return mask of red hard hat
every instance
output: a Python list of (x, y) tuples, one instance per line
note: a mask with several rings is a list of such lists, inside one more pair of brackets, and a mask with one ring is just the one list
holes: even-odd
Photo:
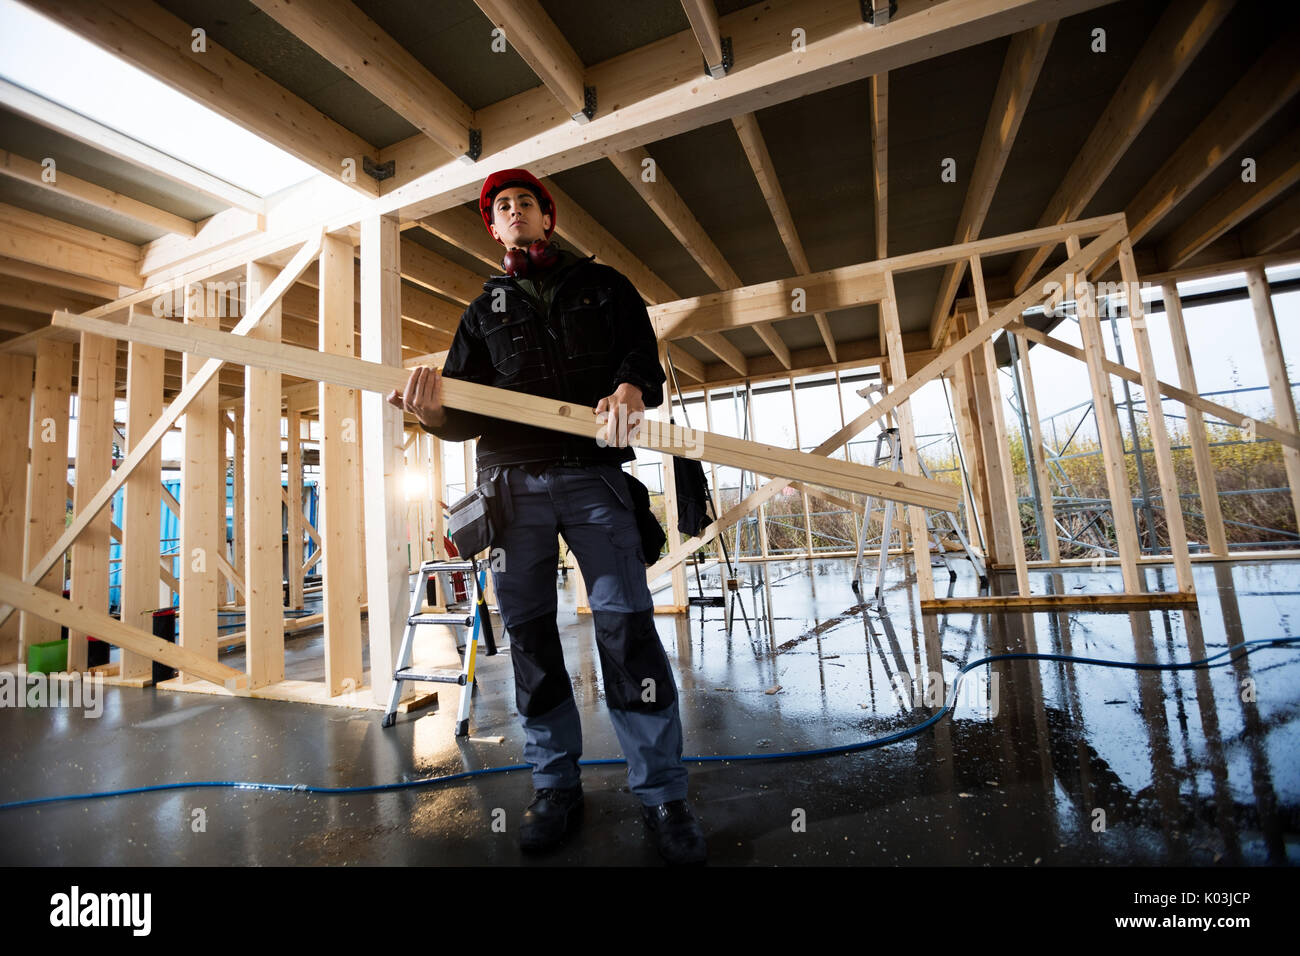
[(546, 187), (528, 171), (521, 169), (509, 169), (496, 172), (487, 178), (481, 190), (479, 202), (481, 215), (490, 235), (493, 218), (491, 204), (496, 193), (507, 187), (521, 187), (530, 189), (539, 197), (544, 213), (551, 217), (551, 227), (546, 230), (546, 238), (550, 237), (557, 221), (555, 204)]

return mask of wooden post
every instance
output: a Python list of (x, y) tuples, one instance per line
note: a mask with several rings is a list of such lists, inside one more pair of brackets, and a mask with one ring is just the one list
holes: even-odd
[[(807, 554), (810, 560), (813, 555), (810, 514), (810, 504), (808, 492), (803, 490), (802, 495), (806, 548)], [(802, 451), (798, 421), (797, 401), (794, 380), (794, 376), (790, 375), (788, 379), (792, 408), (792, 413), (797, 449)]]
[(304, 526), (302, 440), (301, 434), (303, 421), (301, 409), (297, 398), (290, 397), (286, 406), (287, 463), (287, 568), (289, 587), (289, 607), (293, 609), (304, 609), (302, 562), (304, 558)]
[[(83, 332), (80, 338), (78, 373), (76, 480), (74, 492), (74, 510), (78, 513), (87, 506), (94, 494), (111, 476), (117, 342), (103, 337)], [(71, 548), (72, 566), (70, 596), (75, 603), (98, 612), (109, 613), (109, 590), (110, 514), (105, 510), (90, 522)], [(69, 630), (68, 671), (86, 671), (88, 664), (85, 632)]]
[[(969, 356), (970, 385), (973, 415), (979, 435), (980, 461), (982, 466), (981, 503), (986, 510), (982, 517), (990, 567), (1006, 567), (1015, 564), (1013, 537), (1019, 534), (1018, 525), (1013, 525), (1013, 516), (1008, 512), (1001, 452), (998, 446), (997, 430), (994, 423), (996, 380), (990, 378), (989, 369), (981, 347)], [(977, 315), (976, 326), (981, 321)]]
[[(722, 507), (719, 498), (720, 492), (717, 473), (717, 467), (715, 463), (709, 461), (711, 495), (713, 496), (715, 516), (721, 515)], [(712, 433), (713, 429), (711, 410), (711, 400), (709, 392), (706, 386), (703, 393), (706, 418), (706, 430)], [(718, 542), (711, 545), (717, 554), (717, 560), (721, 565), (722, 561), (721, 537)], [(722, 586), (726, 587), (725, 580)]]
[[(0, 454), (0, 541), (12, 543), (0, 549), (0, 574), (23, 577), (26, 550), (13, 545), (24, 540), (26, 524), (26, 506), (28, 475), (28, 463), (25, 454)], [(8, 449), (24, 449), (29, 447), (34, 369), (34, 359), (26, 355), (0, 353), (0, 443)], [(21, 616), (12, 616), (0, 625), (0, 664), (19, 660), (19, 627)]]
[[(991, 400), (992, 421), (999, 467), (1001, 473), (1003, 501), (1009, 521), (1010, 542), (1019, 596), (1026, 596), (1030, 594), (1022, 525), (1020, 519), (1018, 498), (1003, 410), (1004, 403), (999, 384), (993, 342), (991, 338), (984, 342), (981, 349)], [(980, 324), (987, 322), (990, 318), (980, 259), (978, 255), (971, 255), (969, 262)]]
[[(669, 551), (682, 541), (678, 526), (679, 519), (676, 492), (674, 460), (672, 455), (665, 453), (662, 457), (663, 464), (662, 471), (667, 546)], [(675, 608), (686, 609), (688, 602), (684, 567), (680, 563), (671, 570), (672, 603)], [(671, 382), (664, 382), (664, 404), (654, 411), (658, 420), (667, 422), (671, 416), (672, 398)], [(667, 343), (662, 340), (659, 345), (659, 363), (663, 368), (668, 368)]]
[[(1195, 593), (1181, 502), (1159, 387), (1140, 292), (1140, 284), (1130, 240), (1126, 237), (1119, 243), (1119, 259), (1122, 277), (1127, 289), (1127, 300), (1143, 389), (1148, 409), (1148, 417), (1165, 515), (1178, 590), (1187, 593)], [(1135, 435), (1135, 446), (1140, 443)], [(1140, 446), (1134, 449), (1140, 455)]]
[[(978, 514), (976, 484), (980, 479), (978, 442), (975, 437), (975, 427), (968, 409), (968, 385), (967, 362), (963, 360), (955, 364), (951, 372), (953, 412), (961, 456), (960, 463), (964, 465), (961, 476), (966, 510), (966, 536), (968, 541), (982, 553), (988, 549), (984, 539), (984, 526)], [(965, 330), (955, 322), (950, 325), (943, 344), (945, 348)]]
[[(1074, 276), (1077, 312), (1094, 399), (1094, 416), (1097, 423), (1113, 516), (1125, 592), (1135, 594), (1143, 592), (1137, 565), (1138, 541), (1132, 503), (1132, 495), (1126, 470), (1122, 437), (1108, 373), (1103, 365), (1105, 355), (1096, 307), (1096, 301), (1087, 282), (1086, 273), (1082, 271)], [(1067, 251), (1072, 258), (1079, 252), (1079, 239), (1071, 235), (1067, 240)]]
[[(31, 405), (31, 460), (27, 486), (24, 578), (32, 568), (57, 541), (65, 526), (67, 469), (69, 448), (68, 433), (72, 371), (73, 345), (69, 342), (41, 341), (38, 346), (35, 367), (35, 385)], [(60, 628), (51, 622), (24, 611), (20, 619), (19, 657), (25, 661), (28, 648), (35, 644), (59, 639)], [(60, 559), (36, 585), (61, 597), (64, 581), (64, 562)], [(157, 581), (156, 566), (152, 580)]]
[[(319, 411), (321, 428), (320, 469), (322, 481), (320, 514), (322, 523), (324, 632), (326, 693), (330, 696), (359, 689), (363, 680), (360, 622), (361, 586), (357, 537), (360, 520), (359, 430), (355, 389), (337, 385), (321, 384)], [(320, 258), (319, 319), (320, 351), (346, 355), (354, 353), (354, 281), (353, 250), (349, 240), (326, 236)]]
[[(249, 688), (258, 688), (284, 680), (284, 622), (280, 425), (281, 377), (278, 371), (250, 368), (245, 369), (244, 430), (245, 564), (243, 574), (246, 608), (245, 657)], [(256, 300), (277, 276), (279, 270), (258, 262), (250, 262), (247, 268), (248, 300)], [(279, 343), (282, 327), (282, 306), (276, 302), (256, 329), (249, 330), (247, 338)]]
[(1033, 444), (1033, 460), (1040, 492), (1043, 526), (1040, 530), (1040, 549), (1045, 559), (1053, 563), (1060, 562), (1059, 540), (1057, 536), (1050, 474), (1045, 457), (1045, 450), (1033, 381), (1030, 356), (1027, 340), (1022, 336), (1017, 336), (1017, 350), (1020, 357), (1020, 366), (1024, 388), (1025, 413), (1030, 425), (1030, 440)]
[[(388, 699), (410, 596), (410, 580), (406, 549), (405, 492), (403, 485), (403, 413), (377, 392), (367, 391), (362, 394), (366, 534), (369, 659), (373, 700), (383, 703)], [(361, 222), (361, 325), (362, 359), (401, 368), (401, 332), (400, 225), (397, 216), (365, 216)]]
[[(218, 384), (215, 380), (206, 385), (190, 405), (182, 421), (183, 435), (180, 530), (180, 594), (179, 639), (183, 647), (215, 663), (218, 652), (218, 618), (216, 610), (220, 577), (218, 555), (224, 556), (224, 534), (218, 536), (219, 526), (224, 532), (224, 455), (218, 455), (220, 445), (224, 445), (224, 430), (221, 426)], [(187, 296), (184, 320), (187, 325), (205, 328), (219, 328), (218, 317), (207, 314), (200, 298)], [(191, 381), (203, 363), (202, 357), (182, 352), (182, 375), (184, 383)], [(213, 493), (213, 479), (219, 481), (221, 493), (219, 501)], [(182, 681), (199, 679), (192, 671), (181, 674)], [(219, 502), (222, 506), (220, 514), (214, 511)]]
[(444, 540), (446, 532), (445, 518), (442, 504), (446, 499), (445, 476), (443, 461), (442, 440), (436, 436), (429, 434), (432, 466), (431, 471), (433, 517), (433, 552), (436, 560), (444, 560), (448, 557)]
[[(1210, 552), (1218, 557), (1227, 557), (1228, 549), (1214, 466), (1210, 454), (1203, 415), (1199, 408), (1184, 403), (1185, 413), (1203, 515)], [(1171, 280), (1163, 284), (1162, 293), (1176, 361), (1179, 385), (1188, 392), (1199, 393), (1176, 282)]]
[[(884, 273), (884, 298), (879, 304), (879, 313), (885, 336), (893, 386), (900, 387), (908, 376), (892, 272)], [(919, 595), (921, 600), (933, 600), (935, 596), (933, 577), (930, 561), (930, 543), (924, 511), (917, 506), (907, 506), (907, 514), (911, 532)], [(920, 475), (919, 458), (909, 402), (904, 402), (893, 411), (899, 427), (904, 470), (910, 474)]]
[[(760, 545), (760, 554), (765, 559), (769, 557), (769, 540), (767, 530), (766, 520), (770, 506), (766, 502), (758, 507), (758, 530)], [(755, 440), (756, 433), (753, 416), (753, 404), (752, 387), (747, 379), (744, 384), (746, 397), (745, 403), (747, 419), (749, 427), (750, 440)], [(759, 475), (755, 472), (755, 484), (759, 484)]]
[[(153, 624), (145, 616), (158, 605), (161, 456), (161, 445), (156, 445), (126, 481), (122, 526), (121, 620), (124, 624), (150, 632)], [(163, 411), (164, 349), (132, 342), (128, 348), (127, 396), (127, 444), (133, 450)], [(151, 659), (122, 647), (119, 678), (148, 681), (152, 673)]]
[[(1282, 352), (1278, 330), (1267, 279), (1262, 266), (1256, 266), (1246, 270), (1248, 288), (1254, 312), (1266, 370), (1278, 425), (1293, 435), (1297, 434), (1297, 414)], [(1296, 517), (1300, 522), (1300, 450), (1283, 445), (1283, 459)]]
[[(247, 587), (248, 577), (245, 556), (245, 519), (246, 515), (245, 506), (246, 491), (245, 478), (246, 437), (244, 407), (240, 405), (235, 407), (232, 412), (234, 421), (233, 429), (232, 488), (232, 514), (231, 563)], [(246, 593), (243, 600), (247, 603)]]

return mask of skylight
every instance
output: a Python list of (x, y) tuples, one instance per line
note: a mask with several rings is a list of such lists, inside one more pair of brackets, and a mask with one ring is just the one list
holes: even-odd
[[(316, 171), (289, 154), (14, 0), (0, 0), (0, 76), (118, 131), (262, 197), (312, 177)], [(3, 147), (21, 152), (22, 143), (5, 143)]]

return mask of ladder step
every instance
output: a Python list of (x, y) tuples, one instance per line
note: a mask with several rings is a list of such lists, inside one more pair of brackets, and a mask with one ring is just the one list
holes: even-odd
[(407, 622), (408, 626), (419, 624), (436, 624), (469, 627), (473, 626), (473, 614), (463, 614), (447, 613), (443, 614), (433, 613), (426, 614), (417, 614), (408, 618)]
[(445, 572), (468, 571), (473, 570), (473, 563), (468, 560), (444, 560), (425, 562), (421, 567), (421, 571), (436, 572)]
[(425, 671), (415, 671), (410, 668), (404, 668), (394, 672), (394, 680), (449, 683), (465, 685), (465, 674), (458, 668), (435, 668)]

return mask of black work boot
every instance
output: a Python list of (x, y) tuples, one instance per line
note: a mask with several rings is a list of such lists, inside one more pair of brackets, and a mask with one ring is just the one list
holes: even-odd
[(568, 834), (576, 829), (581, 819), (583, 807), (583, 795), (581, 785), (571, 788), (543, 788), (535, 791), (533, 802), (525, 809), (519, 831), (519, 843), (524, 852), (541, 852), (558, 846)]
[(687, 801), (680, 799), (655, 806), (642, 806), (643, 820), (655, 838), (660, 855), (671, 865), (703, 864), (706, 860), (707, 850), (703, 832)]

